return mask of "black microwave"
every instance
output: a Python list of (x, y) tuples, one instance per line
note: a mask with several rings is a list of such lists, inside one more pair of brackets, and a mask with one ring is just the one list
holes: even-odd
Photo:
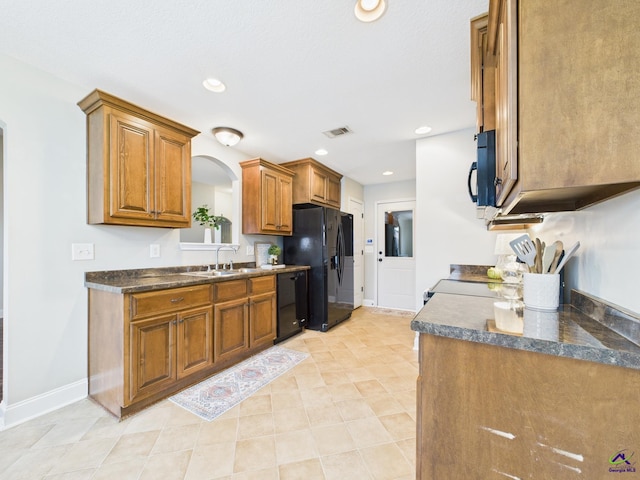
[[(496, 206), (496, 190), (495, 186), (496, 170), (495, 141), (495, 129), (475, 134), (475, 139), (477, 143), (477, 155), (476, 160), (471, 165), (468, 175), (468, 189), (471, 200), (479, 206)], [(472, 179), (474, 170), (476, 173), (476, 193), (472, 193)]]

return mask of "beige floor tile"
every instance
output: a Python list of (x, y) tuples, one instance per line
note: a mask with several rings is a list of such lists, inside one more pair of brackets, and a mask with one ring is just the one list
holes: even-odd
[(222, 476), (233, 474), (235, 447), (235, 443), (228, 442), (197, 447), (193, 450), (185, 476), (185, 480), (199, 480), (215, 478)]
[(141, 480), (183, 480), (186, 473), (192, 452), (190, 449), (184, 451), (165, 453), (150, 456), (147, 461), (139, 478)]
[(301, 480), (305, 479), (312, 480), (324, 480), (324, 473), (319, 459), (316, 458), (287, 464), (279, 466), (279, 480)]
[(102, 417), (97, 420), (81, 439), (86, 440), (97, 438), (117, 438), (124, 434), (125, 430), (128, 426), (125, 422), (121, 422), (117, 419), (113, 417)]
[(326, 386), (323, 379), (319, 372), (315, 373), (300, 373), (296, 372), (296, 380), (300, 390), (308, 389), (317, 387)]
[(276, 459), (275, 440), (274, 436), (267, 436), (244, 440), (241, 440), (236, 443), (236, 449), (234, 465), (234, 472), (236, 473), (275, 467), (277, 464)]
[(165, 427), (161, 432), (151, 452), (152, 456), (164, 453), (181, 451), (192, 449), (195, 445), (199, 434), (200, 428), (199, 424), (170, 427)]
[(403, 412), (401, 413), (378, 417), (380, 421), (385, 427), (395, 441), (407, 439), (415, 438), (416, 434), (416, 423), (407, 413)]
[(389, 443), (360, 449), (360, 452), (367, 467), (375, 480), (383, 480), (394, 479), (403, 476), (411, 475), (413, 472), (413, 468), (405, 458), (401, 451), (395, 443)]
[(171, 411), (169, 408), (156, 405), (137, 414), (132, 417), (128, 418), (124, 421), (127, 425), (125, 429), (125, 434), (130, 434), (150, 431), (159, 430), (163, 428), (169, 419)]
[(335, 360), (335, 358), (331, 352), (329, 351), (318, 351), (310, 353), (315, 362), (330, 361)]
[(273, 394), (283, 392), (291, 392), (297, 390), (298, 387), (295, 376), (292, 372), (291, 374), (282, 376), (278, 378), (271, 383), (271, 393)]
[(275, 433), (283, 433), (293, 431), (306, 429), (310, 426), (306, 411), (301, 407), (283, 410), (274, 411), (273, 416), (273, 420), (275, 429)]
[(369, 397), (366, 397), (365, 400), (377, 416), (381, 416), (399, 413), (406, 411), (405, 407), (391, 394), (383, 394)]
[(338, 360), (333, 359), (333, 360), (318, 361), (316, 364), (318, 370), (321, 374), (326, 373), (340, 372), (344, 371), (344, 365)]
[(363, 459), (358, 451), (354, 450), (353, 451), (321, 457), (321, 461), (325, 475), (326, 480), (346, 480), (348, 479), (367, 480), (372, 478), (364, 463)]
[(328, 385), (329, 392), (331, 393), (332, 398), (335, 402), (343, 400), (358, 398), (362, 398), (361, 394), (355, 386), (351, 383), (343, 383), (345, 384)]
[(272, 413), (271, 395), (254, 395), (240, 403), (240, 416), (253, 415), (263, 413)]
[(95, 472), (94, 467), (89, 469), (85, 469), (62, 473), (56, 474), (50, 474), (43, 478), (43, 480), (88, 480), (92, 479)]
[(311, 406), (320, 405), (320, 406), (329, 404), (333, 401), (331, 393), (326, 385), (323, 385), (312, 388), (304, 389), (299, 390), (303, 405), (307, 408)]
[(145, 465), (147, 458), (145, 457), (141, 457), (135, 459), (117, 463), (105, 464), (102, 465), (96, 470), (92, 480), (137, 480)]
[(376, 415), (363, 398), (355, 398), (336, 402), (336, 404), (344, 421), (354, 420), (368, 417)]
[(404, 455), (407, 460), (413, 468), (415, 468), (416, 458), (416, 441), (415, 437), (395, 442), (400, 449)]
[(107, 456), (117, 442), (118, 438), (97, 438), (82, 441), (71, 445), (64, 455), (59, 459), (54, 467), (49, 472), (49, 474), (56, 474), (91, 468), (97, 468)]
[(130, 434), (126, 434), (119, 438), (116, 444), (103, 462), (103, 464), (118, 463), (136, 460), (142, 458), (147, 458), (150, 454), (161, 432), (160, 430), (154, 431), (142, 432)]
[(366, 366), (361, 366), (361, 367), (350, 369), (347, 373), (352, 382), (358, 382), (371, 380), (375, 380), (375, 377)]
[(204, 422), (201, 426), (196, 444), (198, 446), (204, 446), (218, 443), (235, 442), (237, 438), (239, 421), (239, 417), (223, 419), (218, 418), (210, 422)]
[(382, 384), (376, 379), (369, 379), (361, 381), (355, 381), (354, 384), (360, 393), (363, 397), (367, 397), (375, 395), (388, 393)]
[(287, 392), (279, 392), (271, 394), (272, 407), (272, 411), (287, 410), (299, 407), (302, 402), (302, 398), (298, 390), (297, 389)]
[(274, 434), (274, 422), (272, 413), (262, 413), (262, 414), (242, 416), (239, 419), (239, 427), (237, 436), (238, 440), (242, 440), (257, 437)]
[(317, 448), (311, 430), (307, 429), (279, 434), (275, 435), (275, 441), (277, 460), (278, 464), (284, 464), (309, 459), (318, 456)]
[(330, 425), (343, 422), (343, 421), (338, 408), (333, 402), (329, 401), (329, 404), (324, 406), (317, 406), (313, 405), (306, 408), (306, 413), (311, 427)]
[(349, 431), (356, 444), (359, 448), (366, 447), (373, 445), (390, 442), (392, 438), (381, 422), (379, 421), (377, 417), (368, 417), (368, 418), (352, 421), (346, 424)]
[(30, 448), (49, 432), (56, 424), (34, 425), (30, 423), (27, 423), (8, 430), (0, 435), (0, 451), (4, 452), (8, 449), (17, 450)]
[(91, 428), (97, 420), (97, 418), (88, 418), (82, 417), (78, 419), (68, 420), (62, 423), (58, 423), (37, 441), (31, 448), (34, 449), (75, 443), (80, 440)]
[(317, 427), (312, 429), (312, 433), (318, 451), (321, 456), (329, 455), (353, 450), (357, 447), (347, 428), (344, 424), (329, 425), (331, 426)]
[(270, 467), (272, 468), (263, 469), (235, 474), (230, 478), (233, 480), (279, 480), (279, 471), (278, 467)]
[(63, 456), (70, 447), (69, 445), (57, 446), (28, 451), (18, 459), (6, 470), (2, 474), (3, 480), (8, 480), (39, 479), (45, 476), (56, 464), (59, 459)]

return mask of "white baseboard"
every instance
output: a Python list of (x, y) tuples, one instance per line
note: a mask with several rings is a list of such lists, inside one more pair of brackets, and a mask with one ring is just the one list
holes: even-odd
[(86, 398), (88, 394), (88, 379), (78, 381), (25, 400), (8, 405), (5, 398), (0, 406), (0, 431), (12, 427)]
[(373, 300), (369, 299), (363, 299), (363, 306), (369, 307), (373, 307), (376, 306)]

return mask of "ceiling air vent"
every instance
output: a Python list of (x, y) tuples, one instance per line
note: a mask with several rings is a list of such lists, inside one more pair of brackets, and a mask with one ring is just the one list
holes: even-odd
[(344, 126), (323, 132), (326, 136), (330, 138), (334, 138), (340, 136), (351, 133), (353, 133), (353, 132), (348, 126)]

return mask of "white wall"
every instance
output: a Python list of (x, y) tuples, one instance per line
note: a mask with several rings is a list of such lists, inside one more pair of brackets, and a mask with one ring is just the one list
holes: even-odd
[(416, 259), (416, 281), (417, 295), (421, 304), (423, 291), (433, 286), (439, 279), (449, 277), (449, 264), (494, 264), (496, 259), (493, 254), (495, 242), (495, 233), (487, 231), (484, 222), (476, 218), (476, 208), (469, 198), (467, 186), (467, 179), (469, 167), (476, 157), (476, 144), (474, 140), (474, 129), (466, 129), (452, 133), (421, 139), (416, 142), (416, 215), (414, 222), (417, 244), (415, 249)]
[(640, 271), (640, 189), (577, 212), (546, 214), (543, 224), (530, 231), (531, 236), (538, 236), (547, 243), (560, 239), (567, 248), (579, 240), (581, 245), (575, 257), (569, 261), (565, 267), (566, 296), (573, 287), (640, 314), (640, 300), (636, 273)]
[[(4, 217), (5, 238), (4, 251), (5, 282), (3, 295), (4, 303), (6, 352), (4, 401), (0, 405), (0, 427), (14, 424), (87, 396), (87, 291), (84, 285), (84, 272), (88, 271), (212, 263), (214, 259), (212, 252), (184, 252), (179, 249), (179, 229), (93, 225), (86, 225), (86, 152), (85, 115), (76, 103), (97, 86), (73, 85), (8, 57), (0, 56), (0, 125), (7, 125), (4, 134), (4, 166), (5, 194)], [(192, 142), (192, 155), (212, 156), (226, 163), (241, 178), (238, 162), (248, 157), (239, 151), (218, 145), (210, 135), (200, 134)], [(239, 253), (220, 252), (220, 261), (253, 261), (253, 257), (246, 257), (246, 246), (256, 241), (271, 241), (274, 237), (237, 235), (241, 246)], [(94, 243), (95, 261), (71, 261), (71, 243)], [(152, 242), (161, 246), (161, 258), (149, 258), (149, 246)], [(233, 199), (239, 206), (240, 190), (236, 188)], [(155, 112), (153, 104), (144, 106)]]

